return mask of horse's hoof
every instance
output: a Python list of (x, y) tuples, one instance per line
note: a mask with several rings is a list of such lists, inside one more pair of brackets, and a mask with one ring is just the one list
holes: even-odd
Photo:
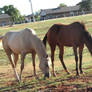
[(80, 71), (80, 74), (84, 75), (86, 73), (82, 72), (82, 74)]
[(82, 70), (81, 72), (80, 70), (80, 74), (83, 74)]
[(53, 73), (53, 76), (56, 77), (56, 73)]
[(37, 76), (34, 77), (38, 80), (40, 78)]
[(16, 81), (19, 83), (22, 81), (17, 79)]
[(66, 70), (65, 70), (67, 74), (71, 74)]
[(76, 74), (76, 77), (79, 77), (79, 74)]
[(71, 73), (67, 72), (68, 75)]

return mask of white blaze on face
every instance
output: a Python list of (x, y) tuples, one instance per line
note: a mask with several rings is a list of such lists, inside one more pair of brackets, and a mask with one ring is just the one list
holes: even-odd
[(3, 49), (2, 41), (0, 41), (0, 49)]
[(48, 56), (48, 58), (42, 58), (40, 61), (40, 62), (39, 66), (42, 71), (44, 74), (49, 73), (49, 68), (51, 64), (51, 60)]
[(52, 58), (48, 57), (48, 62), (49, 68), (51, 65), (51, 59)]
[(49, 57), (46, 59), (48, 60), (49, 72), (49, 76), (51, 76), (50, 70), (51, 66), (51, 58)]

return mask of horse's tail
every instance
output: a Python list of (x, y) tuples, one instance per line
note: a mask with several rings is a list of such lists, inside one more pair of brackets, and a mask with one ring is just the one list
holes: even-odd
[(91, 55), (92, 55), (92, 38), (90, 34), (88, 34), (90, 33), (85, 30), (83, 32), (84, 43), (86, 44), (86, 45)]
[(46, 33), (43, 39), (43, 42), (46, 48), (47, 37), (47, 33)]
[(1, 42), (4, 36), (0, 36), (0, 40)]

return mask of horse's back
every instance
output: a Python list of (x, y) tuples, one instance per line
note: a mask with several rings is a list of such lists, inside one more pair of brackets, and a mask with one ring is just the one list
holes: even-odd
[[(21, 51), (25, 51), (26, 52), (30, 51), (30, 49), (33, 49), (33, 43), (32, 45), (33, 41), (33, 40), (35, 37), (33, 36), (36, 36), (34, 31), (30, 29), (27, 28), (18, 32), (9, 32), (5, 34), (5, 38), (3, 42), (4, 47), (8, 46), (6, 47), (9, 47), (13, 52), (17, 53), (21, 53)], [(7, 39), (6, 40), (6, 38), (7, 38)], [(5, 46), (5, 45), (6, 45), (7, 46)]]
[(66, 46), (72, 46), (73, 44), (77, 44), (77, 45), (81, 44), (81, 43), (83, 40), (82, 36), (83, 26), (82, 24), (78, 22), (74, 22), (74, 23), (67, 25), (59, 24), (55, 24), (49, 29), (48, 34), (48, 41), (49, 43), (53, 42), (51, 43), (62, 44), (60, 45), (64, 44)]

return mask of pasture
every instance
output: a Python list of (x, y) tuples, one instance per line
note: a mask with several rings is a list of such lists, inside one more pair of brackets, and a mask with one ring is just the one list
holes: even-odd
[[(67, 74), (64, 70), (62, 66), (58, 57), (59, 57), (59, 52), (58, 47), (56, 48), (55, 55), (55, 71), (57, 75), (56, 77), (51, 76), (50, 78), (45, 80), (43, 79), (43, 75), (41, 71), (40, 72), (38, 65), (39, 67), (39, 61), (37, 55), (36, 58), (36, 67), (38, 79), (34, 78), (33, 73), (33, 69), (31, 56), (30, 54), (28, 55), (27, 56), (25, 60), (25, 67), (23, 71), (22, 77), (22, 81), (20, 84), (15, 81), (15, 79), (13, 71), (8, 59), (3, 49), (1, 47), (0, 52), (0, 92), (77, 92), (91, 92), (92, 90), (92, 58), (88, 50), (85, 45), (85, 47), (83, 51), (83, 70), (84, 74), (79, 75), (81, 76), (76, 77), (75, 64), (75, 59), (72, 48), (68, 47), (65, 47), (64, 50), (64, 61), (66, 66), (70, 73), (70, 75), (67, 75)], [(31, 28), (35, 30), (39, 38), (42, 40), (48, 30), (54, 23), (58, 23), (69, 24), (76, 21), (84, 22), (86, 26), (86, 27), (90, 34), (92, 34), (92, 14), (88, 14), (90, 15), (86, 15), (71, 17), (61, 18), (50, 20), (43, 21), (39, 22), (32, 23), (22, 24), (15, 25), (11, 27), (0, 27), (0, 35), (2, 35), (9, 31), (17, 31), (26, 28)], [(17, 67), (17, 71), (19, 72), (20, 68), (20, 61), (19, 59)], [(50, 57), (50, 49), (48, 45), (47, 47), (47, 52), (49, 55)], [(50, 72), (52, 69), (51, 67)]]

